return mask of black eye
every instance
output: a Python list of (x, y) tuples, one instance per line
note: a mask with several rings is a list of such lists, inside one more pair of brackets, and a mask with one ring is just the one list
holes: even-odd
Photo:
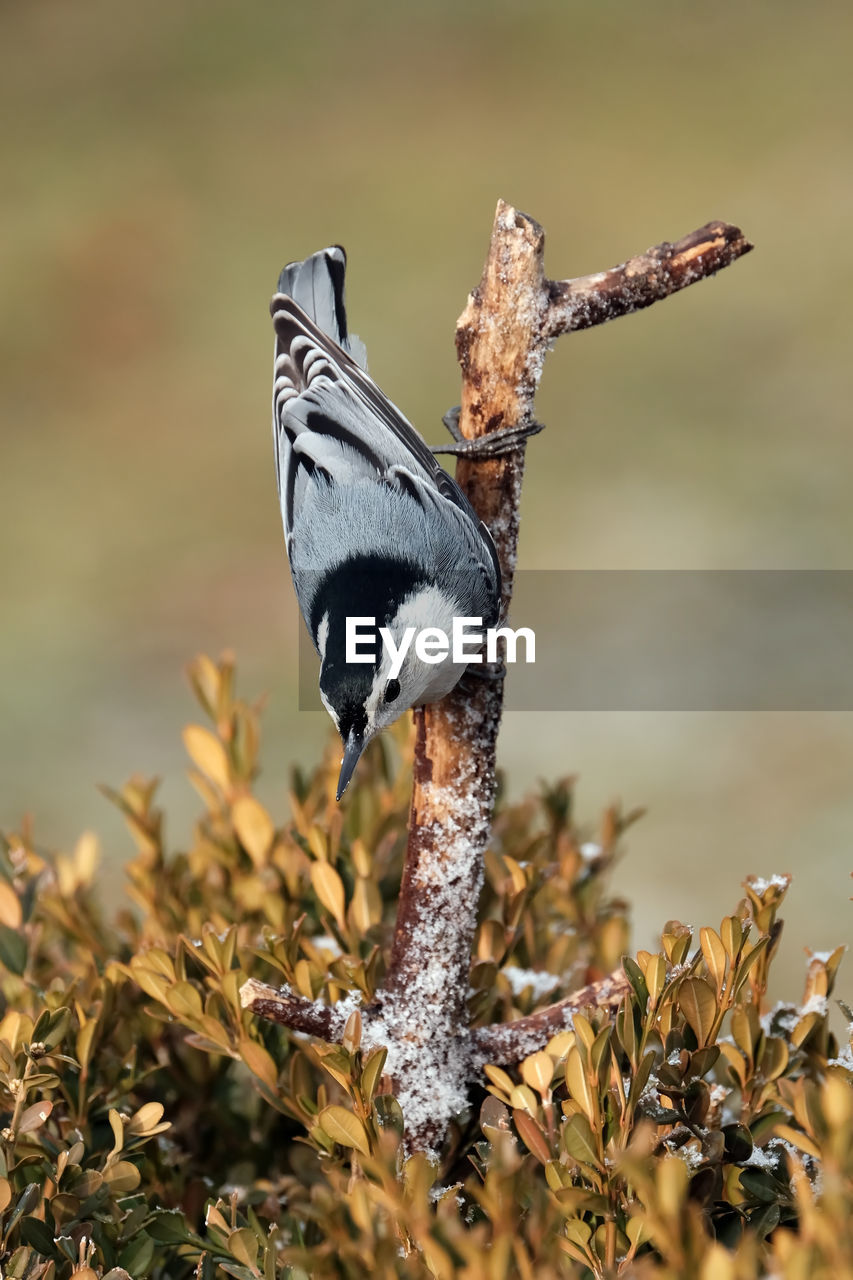
[(384, 692), (384, 701), (387, 703), (394, 702), (401, 692), (400, 682), (396, 679), (391, 679), (386, 684)]

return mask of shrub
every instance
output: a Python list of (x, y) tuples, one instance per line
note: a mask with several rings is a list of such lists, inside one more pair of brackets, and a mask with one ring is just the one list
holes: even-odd
[[(261, 1277), (458, 1276), (467, 1278), (605, 1276), (731, 1280), (763, 1274), (796, 1278), (853, 1276), (853, 1055), (829, 1030), (828, 1003), (844, 948), (810, 958), (802, 1003), (763, 1007), (789, 877), (747, 878), (745, 896), (717, 929), (666, 924), (660, 952), (623, 959), (630, 987), (615, 1016), (590, 1009), (512, 1070), (487, 1065), (440, 1163), (401, 1153), (405, 1119), (383, 1072), (384, 1049), (362, 1046), (357, 1008), (339, 1045), (324, 1044), (257, 1019), (240, 1003), (246, 978), (283, 982), (309, 1000), (369, 1002), (383, 974), (399, 885), (407, 819), (409, 742), (402, 730), (373, 744), (349, 804), (336, 806), (334, 755), (312, 772), (293, 771), (290, 820), (279, 826), (252, 793), (259, 753), (258, 710), (235, 697), (233, 663), (199, 658), (190, 679), (211, 726), (191, 725), (184, 733), (202, 809), (187, 851), (167, 852), (154, 782), (135, 779), (110, 796), (127, 819), (137, 849), (127, 872), (134, 909), (107, 920), (97, 900), (97, 848), (85, 835), (70, 855), (43, 853), (25, 827), (0, 845), (0, 1090), (0, 1201), (3, 1275), (13, 1277)], [(631, 815), (607, 812), (595, 834), (581, 828), (574, 817), (572, 783), (565, 780), (517, 804), (498, 803), (470, 984), (471, 1019), (480, 1024), (522, 1016), (615, 967), (627, 949), (627, 906), (607, 893), (607, 882)]]

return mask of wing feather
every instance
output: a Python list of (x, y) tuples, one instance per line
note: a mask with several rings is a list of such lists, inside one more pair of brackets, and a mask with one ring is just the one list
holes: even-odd
[[(293, 476), (283, 485), (282, 472), (309, 457), (319, 465), (335, 456), (327, 447), (334, 441), (342, 450), (337, 460), (342, 469), (339, 473), (329, 472), (331, 478), (341, 484), (365, 471), (378, 478), (391, 478), (396, 467), (406, 466), (438, 493), (477, 522), (472, 508), (454, 481), (439, 464), (420, 435), (356, 362), (309, 318), (292, 298), (282, 294), (275, 295), (271, 308), (276, 336), (274, 391), (274, 418), (278, 491), (293, 495), (297, 487)], [(286, 501), (285, 532), (288, 537), (293, 523), (292, 504)], [(301, 439), (306, 432), (319, 437), (312, 447)]]

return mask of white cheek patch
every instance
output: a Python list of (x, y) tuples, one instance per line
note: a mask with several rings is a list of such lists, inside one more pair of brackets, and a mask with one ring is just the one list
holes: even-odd
[[(437, 700), (455, 686), (466, 664), (460, 666), (452, 662), (452, 647), (445, 657), (429, 662), (422, 661), (417, 654), (417, 637), (423, 632), (436, 628), (449, 637), (453, 635), (454, 603), (435, 586), (427, 586), (413, 593), (403, 601), (389, 628), (382, 628), (382, 655), (377, 676), (366, 707), (370, 723), (391, 724), (408, 707)], [(384, 690), (389, 679), (398, 679), (401, 686), (400, 694), (392, 703), (384, 704)]]

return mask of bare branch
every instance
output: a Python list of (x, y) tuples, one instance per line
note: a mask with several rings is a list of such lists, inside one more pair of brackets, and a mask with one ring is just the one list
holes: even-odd
[(336, 1006), (328, 1006), (299, 996), (286, 986), (276, 988), (249, 978), (240, 989), (241, 1005), (256, 1015), (298, 1031), (315, 1036), (329, 1042), (339, 1041), (345, 1027), (345, 1019)]
[(488, 1063), (503, 1066), (516, 1064), (532, 1053), (542, 1048), (557, 1031), (572, 1028), (572, 1015), (589, 1008), (615, 1010), (631, 988), (623, 972), (619, 970), (583, 988), (562, 1000), (513, 1022), (477, 1028), (471, 1032), (472, 1059), (477, 1063)]
[(717, 272), (754, 248), (738, 227), (715, 220), (674, 243), (664, 242), (607, 271), (573, 279), (549, 282), (550, 299), (545, 322), (545, 334), (550, 339), (575, 330), (584, 329), (641, 309)]

